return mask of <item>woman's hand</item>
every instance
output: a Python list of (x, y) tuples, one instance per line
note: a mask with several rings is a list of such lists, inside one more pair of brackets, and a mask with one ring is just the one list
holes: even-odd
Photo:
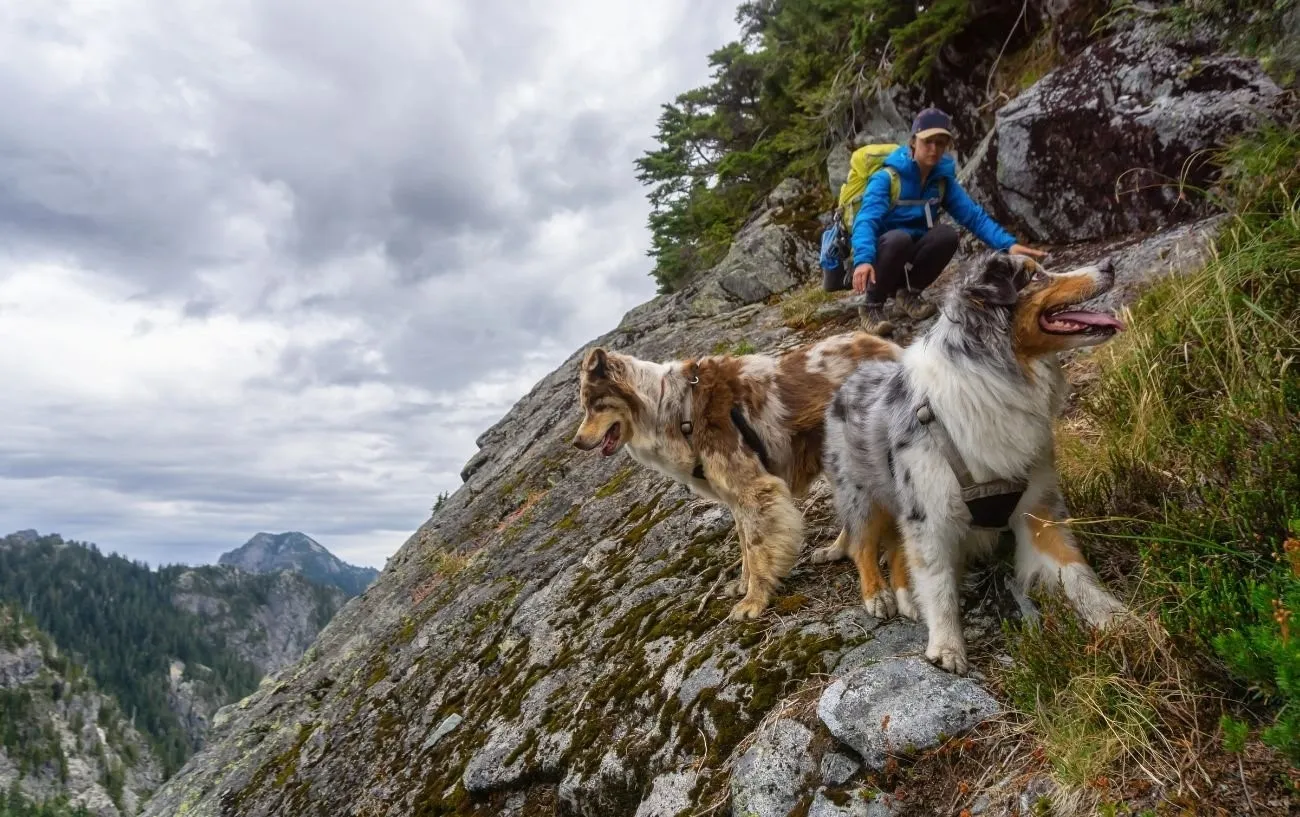
[(1049, 254), (1045, 251), (1038, 250), (1016, 243), (1011, 246), (1008, 251), (1011, 254), (1026, 256), (1038, 259), (1046, 257)]
[(875, 271), (873, 265), (869, 264), (860, 264), (855, 267), (853, 275), (853, 291), (860, 294), (864, 292), (868, 283), (873, 283), (875, 280)]

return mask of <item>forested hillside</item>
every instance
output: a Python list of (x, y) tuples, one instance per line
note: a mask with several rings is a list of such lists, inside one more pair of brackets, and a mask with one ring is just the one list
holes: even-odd
[[(343, 603), (343, 592), (279, 574), (242, 574), (226, 567), (165, 566), (156, 570), (116, 554), (104, 554), (95, 544), (66, 541), (56, 536), (10, 536), (0, 541), (0, 601), (20, 608), (62, 650), (75, 657), (104, 692), (113, 696), (123, 711), (147, 737), (168, 776), (201, 745), (206, 718), (220, 706), (252, 692), (265, 673), (297, 658)], [(297, 625), (283, 638), (277, 632)]]
[(100, 690), (83, 665), (52, 642), (31, 619), (7, 604), (0, 605), (0, 817), (60, 817), (64, 815), (106, 817), (133, 815), (162, 780), (160, 768), (146, 741), (112, 697)]

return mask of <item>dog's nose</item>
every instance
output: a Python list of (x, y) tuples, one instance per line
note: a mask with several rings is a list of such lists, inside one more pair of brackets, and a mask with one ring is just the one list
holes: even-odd
[(1113, 275), (1114, 271), (1113, 262), (1111, 258), (1107, 257), (1098, 264), (1098, 270), (1103, 273)]

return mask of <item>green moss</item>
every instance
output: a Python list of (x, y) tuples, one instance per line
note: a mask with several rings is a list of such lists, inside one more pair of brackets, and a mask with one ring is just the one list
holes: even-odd
[(508, 481), (502, 484), (498, 491), (498, 498), (503, 502), (509, 500), (517, 489), (522, 485), (525, 479), (525, 475), (521, 473)]
[(618, 646), (620, 640), (631, 630), (631, 635), (634, 639), (645, 617), (661, 603), (663, 599), (650, 599), (632, 608), (617, 621), (600, 634), (610, 642), (601, 652), (601, 658), (605, 657), (613, 646)]
[(371, 660), (365, 683), (365, 689), (370, 689), (380, 682), (386, 679), (389, 673), (389, 667), (384, 653), (379, 653)]
[(636, 470), (635, 466), (630, 465), (623, 468), (617, 473), (604, 485), (600, 488), (596, 490), (594, 496), (597, 498), (606, 498), (619, 492), (624, 486), (627, 481)]
[(535, 749), (538, 743), (538, 730), (536, 728), (528, 730), (523, 741), (507, 756), (503, 762), (505, 766), (511, 766), (521, 757)]
[(810, 600), (807, 596), (800, 594), (792, 594), (779, 597), (772, 607), (779, 613), (786, 614), (793, 613), (805, 607), (809, 604)]
[[(549, 668), (542, 666), (531, 668), (521, 683), (511, 685), (508, 689), (499, 690), (500, 700), (499, 704), (495, 709), (495, 714), (506, 719), (514, 719), (520, 716), (522, 702), (534, 685), (549, 673)], [(526, 654), (526, 650), (520, 649), (519, 654)]]
[(824, 795), (828, 801), (837, 806), (842, 808), (849, 807), (853, 799), (845, 790), (832, 788), (825, 790)]
[(506, 545), (513, 544), (532, 524), (534, 512), (531, 508), (504, 531), (502, 535), (502, 543)]
[(246, 802), (256, 798), (265, 789), (281, 792), (281, 802), (287, 797), (299, 798), (305, 789), (305, 784), (288, 785), (296, 774), (299, 755), (303, 747), (314, 731), (314, 725), (304, 724), (299, 727), (296, 738), (289, 747), (264, 761), (259, 765), (246, 786), (233, 796), (233, 801), (236, 813), (244, 813), (244, 806)]
[(753, 343), (747, 338), (742, 338), (737, 341), (732, 343), (724, 339), (717, 342), (711, 349), (711, 354), (716, 355), (726, 355), (741, 356), (755, 353), (757, 349)]
[[(685, 502), (679, 501), (671, 506), (653, 515), (636, 525), (625, 533), (622, 539), (624, 547), (635, 548), (648, 533), (652, 529), (679, 509)], [(655, 497), (657, 502), (660, 497)]]
[(402, 623), (395, 636), (394, 643), (399, 644), (406, 644), (413, 640), (417, 630), (417, 625), (415, 619), (408, 615), (403, 617)]
[(300, 726), (297, 738), (291, 746), (277, 757), (274, 762), (280, 769), (275, 778), (273, 786), (277, 789), (283, 789), (296, 772), (298, 759), (302, 749), (314, 730), (313, 726), (305, 724)]
[(557, 530), (566, 531), (574, 529), (578, 527), (578, 516), (582, 506), (574, 503), (565, 515), (551, 527)]

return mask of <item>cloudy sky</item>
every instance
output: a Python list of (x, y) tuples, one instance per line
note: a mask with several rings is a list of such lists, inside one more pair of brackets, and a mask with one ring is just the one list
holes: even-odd
[(477, 436), (577, 347), (615, 326), (626, 310), (652, 297), (645, 189), (634, 178), (633, 160), (651, 147), (660, 104), (708, 80), (707, 53), (736, 36), (733, 0), (45, 0), (0, 4), (0, 421), (0, 534), (28, 527), (86, 541), (153, 563), (206, 563), (260, 531), (303, 530), (349, 561), (378, 567), (424, 519), (438, 492), (455, 490)]

